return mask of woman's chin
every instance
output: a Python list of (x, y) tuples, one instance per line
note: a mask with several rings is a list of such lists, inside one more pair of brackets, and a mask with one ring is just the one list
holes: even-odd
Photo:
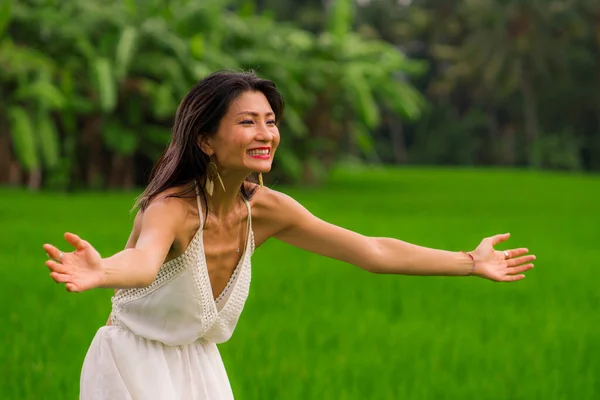
[(268, 161), (270, 162), (257, 163), (254, 165), (248, 166), (250, 171), (254, 173), (268, 173), (270, 172), (272, 168), (272, 164), (270, 160)]
[(258, 174), (261, 173), (266, 174), (270, 172), (271, 170), (271, 168), (267, 168), (269, 169), (264, 169), (256, 170), (252, 171)]

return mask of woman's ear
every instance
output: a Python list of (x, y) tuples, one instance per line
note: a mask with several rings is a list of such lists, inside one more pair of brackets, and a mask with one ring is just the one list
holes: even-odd
[(206, 154), (210, 157), (214, 154), (214, 149), (213, 149), (207, 136), (203, 135), (199, 135), (197, 141), (197, 143), (200, 149)]

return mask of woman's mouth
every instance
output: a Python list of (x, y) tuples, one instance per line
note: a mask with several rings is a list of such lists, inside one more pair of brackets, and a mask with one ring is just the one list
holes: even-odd
[(271, 148), (269, 147), (263, 147), (259, 148), (256, 148), (248, 150), (247, 153), (250, 157), (258, 159), (270, 159), (270, 154)]

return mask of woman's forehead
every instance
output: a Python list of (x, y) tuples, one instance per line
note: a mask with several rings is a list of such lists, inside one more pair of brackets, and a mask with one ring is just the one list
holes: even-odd
[(237, 116), (241, 114), (260, 115), (273, 114), (273, 111), (267, 99), (263, 93), (259, 91), (260, 92), (245, 92), (233, 100), (228, 111), (229, 116)]

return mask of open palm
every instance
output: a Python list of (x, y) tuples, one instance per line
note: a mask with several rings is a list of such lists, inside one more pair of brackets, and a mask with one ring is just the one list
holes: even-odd
[(97, 250), (86, 241), (74, 234), (70, 233), (64, 233), (65, 240), (75, 248), (75, 252), (63, 253), (57, 248), (49, 244), (44, 244), (43, 247), (51, 259), (46, 261), (46, 265), (51, 271), (50, 275), (52, 279), (59, 283), (65, 283), (66, 289), (71, 292), (79, 292), (103, 286), (104, 278), (104, 272), (102, 266), (102, 259)]
[(526, 278), (523, 273), (535, 267), (531, 262), (536, 259), (535, 255), (525, 255), (530, 251), (526, 248), (520, 248), (503, 251), (498, 251), (494, 249), (496, 245), (507, 240), (511, 235), (507, 233), (483, 239), (479, 246), (472, 252), (475, 264), (473, 275), (499, 282), (507, 282), (516, 281)]

